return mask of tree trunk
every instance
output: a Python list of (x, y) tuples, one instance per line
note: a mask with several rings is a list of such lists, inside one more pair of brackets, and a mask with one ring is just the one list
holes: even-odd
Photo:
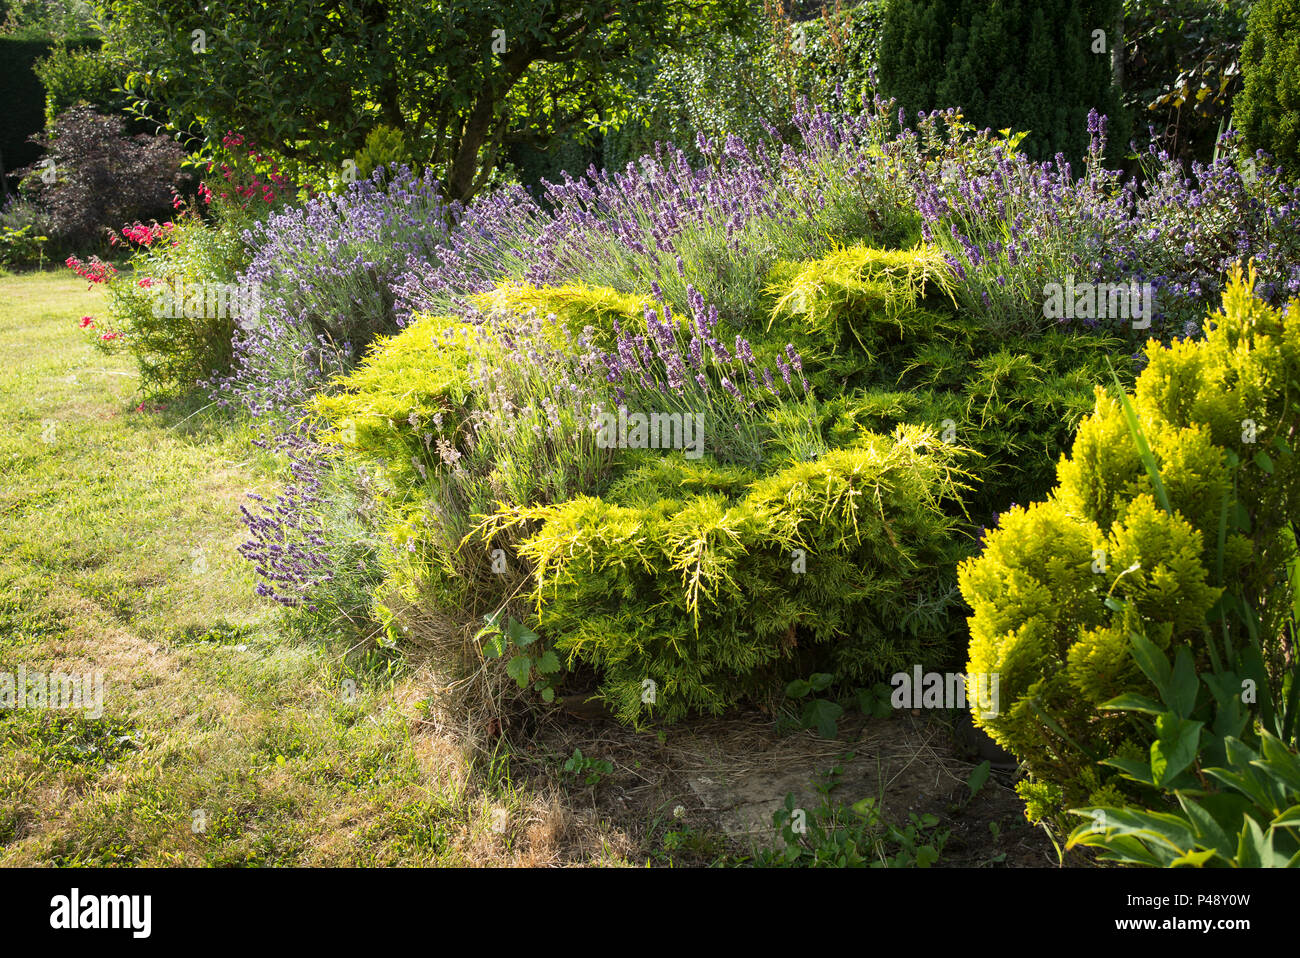
[(448, 198), (466, 203), (474, 196), (479, 152), (488, 140), (499, 104), (503, 102), (535, 57), (534, 51), (525, 47), (513, 51), (504, 58), (501, 64), (501, 77), (498, 83), (482, 91), (465, 123), (464, 130), (457, 144), (448, 175), (447, 190)]
[(377, 89), (371, 91), (381, 111), (383, 123), (394, 130), (404, 130), (406, 126), (405, 119), (400, 110), (400, 88), (397, 73), (397, 58), (393, 53), (397, 39), (393, 35), (387, 3), (379, 2), (367, 2), (361, 9), (363, 21), (369, 25), (374, 32), (370, 39), (371, 50), (386, 52), (389, 62)]
[(466, 203), (472, 198), (479, 151), (487, 137), (496, 103), (491, 91), (484, 91), (480, 96), (468, 120), (454, 156), (448, 176), (448, 198)]

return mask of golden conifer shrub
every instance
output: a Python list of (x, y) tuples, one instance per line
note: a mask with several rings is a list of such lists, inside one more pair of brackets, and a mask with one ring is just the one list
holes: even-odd
[[(974, 720), (1025, 763), (1036, 781), (1021, 790), (1027, 797), (1079, 801), (1109, 786), (1098, 760), (1140, 747), (1131, 714), (1098, 712), (1098, 705), (1126, 691), (1146, 691), (1129, 650), (1130, 636), (1139, 630), (1164, 649), (1185, 646), (1208, 668), (1207, 628), (1240, 644), (1248, 640), (1240, 617), (1221, 615), (1226, 602), (1246, 603), (1258, 613), (1266, 659), (1283, 656), (1282, 620), (1293, 598), (1289, 570), (1297, 558), (1293, 516), (1300, 515), (1300, 466), (1293, 451), (1300, 414), (1300, 312), (1295, 303), (1276, 309), (1253, 297), (1255, 274), (1234, 272), (1205, 340), (1147, 344), (1147, 365), (1124, 402), (1099, 387), (1093, 414), (1081, 423), (1070, 453), (1058, 464), (1056, 485), (1045, 500), (1004, 513), (980, 554), (960, 564), (961, 592), (971, 608), (969, 673), (998, 673), (1000, 697), (996, 716), (977, 711)], [(1148, 463), (1138, 439), (1149, 446)]]

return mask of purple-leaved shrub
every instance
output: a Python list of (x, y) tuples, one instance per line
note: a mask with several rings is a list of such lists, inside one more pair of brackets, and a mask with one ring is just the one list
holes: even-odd
[(45, 159), (24, 171), (23, 192), (32, 198), (48, 222), (53, 237), (62, 247), (84, 253), (106, 248), (110, 231), (130, 222), (170, 214), (176, 189), (185, 187), (189, 178), (180, 170), (185, 151), (168, 136), (143, 134), (127, 136), (122, 118), (102, 115), (88, 106), (77, 106), (63, 113), (36, 141), (48, 152)]

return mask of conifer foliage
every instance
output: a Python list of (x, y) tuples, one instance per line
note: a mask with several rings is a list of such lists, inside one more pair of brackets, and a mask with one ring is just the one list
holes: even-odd
[(1111, 117), (1116, 132), (1120, 132), (1118, 94), (1112, 86), (1111, 44), (1119, 41), (1116, 25), (1119, 0), (1047, 0), (1041, 3), (1024, 0), (891, 0), (879, 46), (879, 73), (883, 94), (896, 98), (908, 114), (956, 106), (978, 127), (1030, 130), (1022, 148), (1036, 159), (1050, 159), (1058, 152), (1077, 165), (1088, 145), (1081, 132), (1090, 108)]

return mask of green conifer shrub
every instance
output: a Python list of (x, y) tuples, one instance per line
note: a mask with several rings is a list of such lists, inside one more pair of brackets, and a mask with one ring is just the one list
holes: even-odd
[[(568, 419), (564, 434), (540, 438), (545, 421), (500, 419), (501, 399), (526, 407), (570, 373), (597, 397), (604, 373), (577, 375), (586, 346), (610, 347), (615, 323), (627, 334), (645, 332), (648, 298), (580, 284), (541, 289), (511, 282), (473, 299), (474, 317), (424, 317), (378, 345), (356, 371), (314, 401), (330, 439), (379, 470), (391, 549), (376, 611), (396, 630), (411, 607), (453, 606), (483, 616), (506, 605), (575, 670), (591, 672), (608, 703), (628, 722), (665, 721), (763, 699), (792, 677), (823, 671), (846, 683), (871, 682), (920, 662), (943, 662), (957, 651), (962, 618), (955, 568), (974, 546), (976, 526), (1017, 498), (1046, 490), (1073, 422), (1085, 415), (1113, 344), (1101, 337), (1055, 331), (1034, 340), (1004, 342), (954, 309), (947, 263), (930, 247), (890, 251), (848, 246), (809, 263), (781, 263), (767, 278), (765, 328), (752, 344), (758, 363), (774, 361), (793, 342), (815, 387), (810, 398), (770, 400), (750, 412), (758, 456), (732, 459), (710, 448), (690, 459), (681, 450), (589, 449), (590, 422)], [(520, 361), (514, 323), (525, 323), (544, 361)]]
[[(542, 377), (580, 360), (579, 342), (607, 342), (616, 321), (626, 331), (644, 330), (647, 301), (611, 290), (576, 285), (545, 290), (509, 284), (477, 297), (478, 323), (427, 315), (374, 347), (365, 362), (313, 402), (326, 439), (379, 469), (387, 536), (395, 547), (384, 557), (386, 581), (377, 600), (380, 617), (400, 626), (396, 612), (414, 603), (451, 604), (483, 615), (518, 592), (512, 615), (530, 614), (536, 628), (574, 668), (593, 668), (603, 694), (626, 721), (672, 720), (691, 712), (716, 713), (746, 698), (779, 691), (784, 680), (820, 667), (848, 680), (874, 677), (955, 651), (951, 640), (959, 626), (955, 562), (969, 550), (969, 536), (960, 534), (961, 444), (944, 442), (927, 426), (900, 426), (891, 437), (842, 422), (833, 442), (810, 442), (801, 404), (779, 403), (764, 414), (769, 439), (763, 459), (750, 465), (686, 457), (682, 451), (622, 450), (597, 460), (592, 470), (579, 469), (581, 444), (524, 445), (529, 428), (509, 440), (495, 426), (484, 428), (493, 390), (508, 378), (527, 374)], [(549, 362), (517, 363), (502, 360), (493, 322), (481, 317), (531, 315)], [(660, 688), (655, 704), (642, 701), (642, 681), (649, 678)], [(515, 405), (534, 386), (510, 378)]]
[(867, 682), (950, 652), (957, 612), (951, 570), (962, 549), (942, 505), (958, 493), (957, 450), (920, 427), (900, 427), (892, 437), (865, 433), (855, 447), (830, 451), (813, 462), (796, 463), (738, 489), (735, 474), (710, 466), (701, 492), (666, 481), (656, 502), (618, 503), (639, 485), (634, 478), (605, 499), (585, 496), (551, 506), (503, 507), (484, 521), (477, 532), (488, 546), (504, 534), (513, 534), (513, 549), (530, 570), (537, 621), (571, 662), (592, 665), (601, 676), (601, 694), (624, 721), (675, 720), (689, 713), (718, 714), (745, 698), (766, 698), (796, 675), (827, 669), (843, 680)]
[[(879, 47), (879, 71), (883, 95), (894, 97), (909, 114), (958, 106), (968, 120), (980, 128), (1029, 130), (1023, 149), (1034, 159), (1049, 160), (1059, 151), (1077, 165), (1086, 150), (1085, 120), (1091, 108), (1112, 118), (1116, 142), (1126, 145), (1118, 94), (1112, 83), (1111, 45), (1119, 41), (1114, 28), (1120, 0), (1047, 0), (1040, 2), (969, 0), (889, 0)], [(1094, 52), (1096, 30), (1105, 31), (1104, 52)]]
[(1300, 3), (1295, 0), (1258, 0), (1251, 9), (1246, 36), (1240, 54), (1243, 86), (1234, 103), (1234, 121), (1251, 146), (1269, 152), (1293, 178), (1300, 174)]
[(364, 179), (369, 178), (377, 168), (395, 164), (415, 167), (419, 165), (416, 153), (401, 130), (381, 124), (376, 126), (368, 133), (362, 146), (355, 155), (356, 177)]
[(964, 499), (973, 518), (985, 521), (1014, 501), (1042, 496), (1053, 483), (1055, 459), (1067, 448), (1075, 427), (1092, 408), (1094, 386), (1108, 377), (1107, 363), (1114, 361), (1126, 378), (1129, 374), (1121, 343), (1109, 336), (1054, 329), (1037, 336), (1000, 336), (954, 308), (947, 265), (940, 250), (923, 246), (908, 250), (879, 250), (852, 245), (805, 264), (781, 263), (769, 278), (770, 330), (781, 340), (795, 343), (819, 395), (832, 398), (823, 405), (823, 429), (833, 447), (836, 425), (887, 432), (899, 423), (923, 423), (977, 454), (968, 465), (977, 481)]

